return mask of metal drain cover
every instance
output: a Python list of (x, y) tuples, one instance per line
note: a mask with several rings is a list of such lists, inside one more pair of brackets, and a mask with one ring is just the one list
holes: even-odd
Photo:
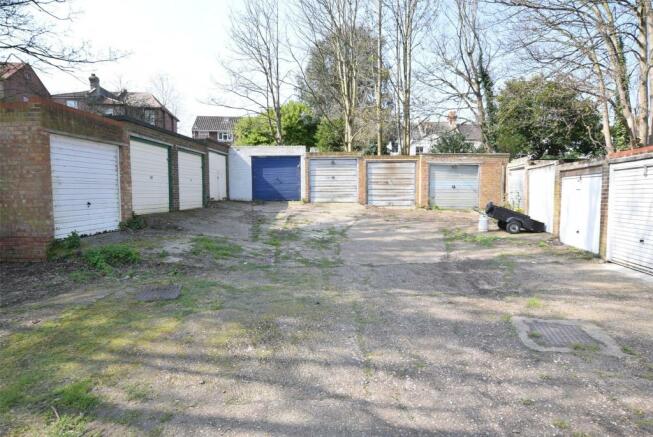
[(591, 351), (622, 358), (623, 354), (612, 338), (595, 325), (578, 321), (540, 319), (516, 316), (512, 318), (513, 323), (522, 342), (531, 349), (542, 352), (558, 352), (567, 353), (577, 351)]

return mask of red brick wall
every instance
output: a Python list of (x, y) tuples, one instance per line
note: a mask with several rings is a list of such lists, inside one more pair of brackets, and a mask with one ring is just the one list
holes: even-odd
[(2, 81), (0, 91), (1, 91), (0, 100), (7, 102), (22, 102), (24, 97), (30, 101), (36, 98), (49, 98), (50, 94), (37, 75), (29, 65), (25, 65), (21, 69), (17, 71), (7, 79)]
[(126, 134), (120, 124), (97, 115), (79, 111), (47, 101), (40, 100), (35, 102), (0, 104), (0, 111), (0, 184), (0, 260), (40, 260), (45, 258), (47, 246), (52, 239), (54, 231), (52, 211), (52, 186), (50, 162), (50, 135), (54, 133), (91, 140), (120, 144), (121, 211), (123, 219), (131, 216), (131, 183), (129, 167), (129, 149), (126, 143)]

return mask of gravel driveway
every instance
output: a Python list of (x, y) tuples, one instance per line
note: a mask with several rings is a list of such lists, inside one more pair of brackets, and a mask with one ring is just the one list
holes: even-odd
[[(208, 209), (153, 217), (150, 228), (132, 233), (111, 233), (90, 238), (84, 243), (95, 247), (110, 243), (130, 244), (142, 250), (143, 263), (113, 276), (72, 283), (70, 261), (56, 263), (56, 268), (2, 266), (3, 282), (22, 295), (39, 297), (0, 308), (0, 340), (6, 345), (46, 323), (58, 324), (66, 311), (95, 311), (108, 302), (125, 303), (125, 312), (143, 310), (148, 323), (130, 322), (129, 338), (139, 339), (123, 347), (113, 338), (80, 357), (75, 371), (89, 375), (98, 404), (87, 412), (82, 432), (104, 435), (527, 435), (651, 435), (653, 426), (653, 279), (549, 242), (550, 234), (511, 235), (495, 230), (480, 236), (475, 233), (476, 213), (468, 212), (365, 208), (357, 205), (245, 204), (225, 202)], [(583, 349), (568, 354), (532, 351), (522, 344), (510, 319), (515, 315), (591, 322), (604, 330), (625, 351), (619, 359)], [(53, 426), (47, 404), (16, 403), (0, 423), (0, 432), (38, 432)], [(165, 281), (182, 284), (181, 302), (136, 303), (134, 296), (145, 285)], [(142, 333), (166, 325), (156, 334), (142, 340)]]

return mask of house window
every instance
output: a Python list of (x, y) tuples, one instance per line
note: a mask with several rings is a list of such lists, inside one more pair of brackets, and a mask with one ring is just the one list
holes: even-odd
[(233, 135), (229, 132), (219, 132), (218, 135), (218, 139), (219, 141), (228, 142), (233, 140)]
[(104, 115), (114, 115), (114, 108), (112, 107), (108, 107), (103, 110)]
[(423, 154), (423, 148), (424, 150), (423, 146), (417, 146), (416, 149), (416, 154), (418, 155)]
[(23, 102), (27, 102), (29, 101), (29, 97), (27, 96), (22, 96), (22, 100)]
[(76, 109), (78, 108), (78, 104), (77, 100), (66, 100), (66, 106), (72, 108)]
[(144, 121), (149, 124), (154, 125), (156, 125), (156, 112), (153, 110), (146, 109), (144, 112)]

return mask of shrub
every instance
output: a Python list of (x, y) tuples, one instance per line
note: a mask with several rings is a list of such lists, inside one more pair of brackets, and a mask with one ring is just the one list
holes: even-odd
[(132, 264), (140, 261), (140, 254), (135, 249), (123, 244), (113, 244), (91, 249), (84, 254), (84, 257), (91, 267), (104, 272), (109, 272), (114, 267), (127, 264)]
[(130, 218), (121, 222), (119, 225), (120, 230), (124, 231), (125, 230), (131, 230), (133, 231), (143, 229), (147, 227), (147, 224), (144, 218), (135, 214)]
[(79, 234), (74, 230), (70, 235), (62, 239), (58, 239), (53, 241), (48, 248), (47, 255), (48, 259), (53, 259), (64, 258), (70, 255), (75, 249), (79, 249), (81, 245), (81, 238)]

